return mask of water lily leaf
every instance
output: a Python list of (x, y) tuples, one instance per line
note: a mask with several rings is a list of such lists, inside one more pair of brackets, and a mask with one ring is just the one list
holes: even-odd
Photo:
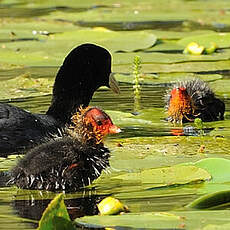
[(229, 212), (228, 210), (222, 211), (205, 211), (189, 211), (167, 212), (152, 212), (144, 213), (146, 212), (138, 213), (130, 213), (118, 216), (88, 216), (76, 219), (75, 221), (78, 226), (91, 227), (97, 228), (102, 227), (127, 227), (141, 229), (179, 229), (190, 229), (192, 230), (199, 229), (208, 225), (209, 224), (219, 224), (217, 225), (225, 224), (230, 216)]
[[(71, 223), (70, 218), (65, 205), (64, 203), (63, 194), (59, 194), (53, 199), (44, 212), (40, 221), (39, 222), (39, 230), (49, 230), (56, 229), (54, 226), (58, 227), (57, 229), (74, 229), (76, 228), (71, 227)], [(60, 217), (56, 219), (59, 221), (56, 224), (54, 221), (55, 216), (56, 217)]]
[(230, 97), (230, 93), (229, 88), (230, 80), (228, 79), (222, 79), (221, 81), (217, 81), (210, 83), (210, 86), (215, 90), (215, 94), (216, 93), (223, 96), (224, 97)]
[(219, 225), (211, 224), (210, 224), (206, 226), (203, 228), (201, 229), (204, 230), (229, 230), (230, 228), (230, 224), (228, 223), (226, 224)]
[(71, 31), (53, 35), (52, 39), (55, 40), (72, 40), (76, 42), (77, 43), (96, 43), (107, 48), (111, 51), (125, 51), (129, 52), (134, 51), (138, 49), (145, 49), (150, 47), (154, 45), (156, 41), (156, 37), (154, 34), (147, 32), (144, 31), (140, 32), (114, 32), (109, 30), (105, 30), (97, 29), (92, 30), (87, 29), (89, 30), (79, 30)]
[[(142, 64), (157, 63), (163, 63), (167, 64), (172, 63), (180, 63), (191, 62), (214, 61), (229, 60), (230, 50), (226, 50), (221, 53), (215, 53), (211, 55), (188, 55), (180, 53), (174, 54), (158, 52), (148, 52), (128, 53), (119, 53), (113, 54), (115, 60), (114, 64), (118, 64), (116, 60), (119, 60), (119, 64), (125, 64), (129, 63), (131, 64), (133, 60), (135, 55), (136, 55), (140, 56)], [(157, 50), (157, 45), (156, 48)]]
[[(173, 41), (171, 44), (175, 44), (175, 46), (181, 47), (183, 50), (184, 46), (185, 45), (177, 45), (179, 44), (175, 42), (175, 40), (178, 40), (187, 37), (195, 36), (200, 35), (215, 34), (215, 32), (211, 30), (200, 30), (184, 31), (177, 31), (153, 30), (152, 32), (156, 35), (158, 39), (163, 40), (164, 43), (166, 41), (170, 43), (170, 41)], [(155, 47), (148, 49), (150, 50), (154, 50), (156, 46), (153, 46)]]
[(229, 47), (230, 45), (229, 46), (230, 33), (217, 33), (215, 34), (211, 33), (213, 34), (201, 35), (200, 35), (189, 37), (184, 38), (178, 41), (178, 44), (186, 46), (187, 45), (191, 42), (195, 42), (199, 44), (200, 45), (204, 46), (207, 48), (209, 47), (211, 42), (215, 42), (219, 48)]
[(191, 208), (200, 209), (214, 209), (223, 208), (227, 206), (230, 206), (230, 190), (225, 190), (227, 191), (220, 191), (202, 196), (192, 202), (185, 207)]
[(212, 177), (212, 180), (208, 183), (221, 183), (230, 182), (230, 160), (222, 158), (206, 158), (208, 159), (203, 159), (194, 163), (186, 163), (186, 165), (193, 165), (200, 168), (204, 169), (209, 172)]
[[(0, 48), (1, 52), (0, 55), (0, 59), (2, 63), (12, 63), (17, 65), (21, 64), (29, 66), (44, 66), (61, 65), (62, 61), (69, 51), (78, 45), (88, 42), (97, 44), (106, 47), (110, 52), (121, 51), (132, 51), (140, 49), (145, 49), (151, 47), (156, 41), (156, 36), (153, 34), (145, 31), (141, 32), (118, 32), (99, 30), (91, 30), (81, 30), (69, 31), (52, 35), (46, 37), (42, 40), (34, 41), (16, 41), (2, 45)], [(4, 59), (7, 55), (7, 60)], [(120, 63), (118, 59), (117, 62)]]
[[(220, 81), (219, 82), (215, 81), (224, 78), (219, 74), (204, 74), (184, 73), (169, 73), (149, 74), (148, 73), (146, 74), (141, 75), (142, 80), (140, 84), (140, 85), (144, 84), (148, 84), (157, 85), (167, 83), (171, 83), (179, 81), (183, 81), (183, 80), (196, 77), (205, 81), (210, 81), (211, 83), (210, 85), (212, 89), (215, 89), (215, 93), (216, 91), (218, 95), (220, 91), (220, 94), (224, 93), (228, 94), (227, 88), (226, 84), (224, 88), (221, 88), (221, 85), (223, 85), (229, 82), (229, 80), (224, 80), (224, 82)], [(134, 78), (135, 78), (133, 74), (115, 74), (116, 80), (120, 82), (128, 83), (133, 84)], [(217, 86), (215, 83), (217, 82)]]
[[(213, 61), (207, 62), (203, 61), (179, 63), (167, 64), (152, 63), (146, 64), (142, 64), (142, 72), (145, 73), (170, 73), (174, 72), (193, 73), (207, 71), (216, 71), (220, 70), (229, 69), (230, 63), (229, 59), (225, 61), (217, 61), (219, 62)], [(116, 72), (129, 73), (131, 72), (130, 63), (128, 64), (118, 64), (114, 63), (113, 69), (115, 73)], [(202, 56), (196, 56), (198, 58)]]
[(207, 180), (211, 178), (210, 174), (205, 171), (206, 170), (201, 170), (197, 167), (177, 166), (173, 166), (169, 167), (152, 169), (147, 169), (137, 173), (130, 173), (124, 174), (114, 177), (114, 179), (119, 179), (131, 182), (133, 181), (145, 184), (151, 184), (150, 187), (160, 187), (174, 185), (185, 184), (193, 182), (198, 182)]

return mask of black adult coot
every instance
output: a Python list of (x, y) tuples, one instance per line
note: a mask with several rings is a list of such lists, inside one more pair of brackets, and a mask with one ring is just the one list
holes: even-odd
[(92, 44), (84, 44), (75, 48), (68, 54), (58, 72), (55, 81), (53, 89), (53, 95), (51, 104), (46, 114), (32, 114), (17, 107), (6, 104), (0, 104), (0, 156), (6, 156), (10, 154), (23, 152), (25, 150), (43, 142), (45, 137), (49, 136), (49, 134), (58, 134), (58, 129), (69, 123), (72, 115), (81, 104), (83, 107), (87, 107), (95, 91), (101, 86), (107, 86), (117, 93), (119, 92), (119, 88), (111, 72), (111, 55), (107, 50), (99, 46)]
[(208, 84), (198, 78), (184, 81), (176, 83), (172, 88), (168, 90), (166, 97), (166, 108), (168, 115), (168, 121), (181, 123), (185, 122), (194, 121), (195, 118), (201, 118), (203, 122), (209, 121), (224, 120), (225, 104), (221, 100), (215, 97), (215, 95), (208, 85)]
[(63, 136), (40, 145), (29, 151), (18, 163), (15, 168), (12, 169), (11, 173), (12, 179), (8, 182), (11, 184), (16, 184), (19, 188), (28, 189), (50, 190), (52, 191), (57, 190), (74, 191), (84, 186), (91, 184), (91, 182), (100, 176), (101, 172), (109, 166), (109, 160), (110, 152), (104, 145), (102, 141), (104, 136), (108, 134), (120, 132), (120, 128), (113, 124), (109, 116), (97, 107), (88, 107), (85, 109), (79, 110), (72, 118), (72, 125), (63, 131)]

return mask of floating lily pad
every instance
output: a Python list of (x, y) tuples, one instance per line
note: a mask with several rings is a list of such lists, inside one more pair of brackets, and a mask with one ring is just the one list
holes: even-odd
[(87, 30), (78, 30), (66, 32), (61, 34), (57, 34), (53, 36), (54, 41), (55, 40), (72, 40), (79, 43), (81, 42), (90, 43), (96, 43), (105, 47), (109, 49), (111, 52), (116, 51), (124, 51), (129, 52), (134, 51), (140, 49), (145, 49), (150, 47), (154, 45), (156, 41), (156, 37), (154, 34), (147, 32), (114, 32), (109, 30), (95, 29), (89, 29)]
[(207, 194), (195, 200), (186, 206), (189, 208), (202, 209), (217, 209), (222, 208), (222, 209), (230, 206), (230, 190), (225, 190), (227, 191), (221, 191), (209, 194)]
[(138, 173), (130, 173), (124, 174), (114, 177), (114, 179), (119, 179), (130, 182), (134, 182), (146, 184), (149, 184), (150, 187), (160, 187), (185, 184), (195, 182), (199, 182), (211, 179), (211, 176), (204, 170), (200, 170), (200, 169), (196, 167), (178, 166), (172, 166), (170, 167), (161, 168), (153, 169), (147, 169), (142, 171)]
[[(229, 69), (230, 64), (230, 60), (222, 61), (211, 61), (207, 62), (200, 60), (201, 61), (193, 62), (178, 63), (170, 64), (162, 64), (156, 63), (142, 64), (142, 72), (145, 73), (166, 73), (179, 72), (188, 73), (201, 72), (206, 71), (204, 72), (213, 71), (221, 71), (227, 69)], [(113, 67), (114, 72), (130, 73), (130, 64), (117, 64), (115, 63)], [(201, 56), (194, 56), (198, 58)], [(206, 55), (209, 57), (211, 56)]]
[(199, 167), (208, 171), (212, 177), (212, 181), (211, 179), (210, 183), (221, 183), (230, 182), (230, 160), (222, 158), (206, 158), (208, 159), (203, 159), (194, 163), (188, 163), (185, 165), (193, 165), (197, 167)]
[(184, 38), (179, 41), (178, 40), (178, 44), (186, 46), (187, 45), (191, 42), (196, 42), (203, 46), (208, 47), (210, 46), (210, 43), (215, 42), (219, 48), (230, 47), (229, 43), (230, 37), (230, 33), (217, 33), (215, 34), (211, 33), (213, 34), (201, 35), (200, 35), (189, 37)]
[[(211, 86), (215, 91), (219, 92), (228, 93), (226, 84), (224, 88), (221, 88), (221, 85), (223, 85), (229, 82), (229, 80), (225, 80), (222, 84), (222, 80), (218, 82), (216, 80), (222, 79), (223, 77), (219, 74), (204, 74), (184, 73), (160, 73), (158, 74), (142, 74), (141, 78), (142, 76), (143, 81), (140, 83), (143, 84), (149, 84), (156, 85), (168, 83), (174, 83), (178, 81), (182, 81), (186, 79), (196, 78), (196, 77), (205, 81), (209, 81), (211, 82)], [(127, 83), (133, 84), (134, 76), (131, 72), (130, 74), (116, 74), (115, 76), (117, 81)]]
[(138, 214), (134, 213), (126, 214), (118, 216), (95, 216), (79, 218), (74, 221), (80, 226), (96, 228), (103, 227), (125, 227), (145, 229), (149, 229), (154, 227), (156, 229), (184, 229), (184, 228), (193, 230), (201, 228), (211, 224), (218, 224), (218, 225), (226, 223), (230, 217), (229, 211), (195, 211), (191, 212), (187, 211), (187, 212), (182, 211), (174, 212), (158, 212), (140, 213)]
[(203, 230), (229, 230), (230, 228), (230, 224), (228, 223), (226, 224), (219, 225), (211, 224), (210, 224), (205, 227), (201, 229)]
[(214, 89), (216, 93), (223, 96), (224, 97), (230, 97), (230, 93), (229, 89), (230, 79), (223, 79), (220, 81), (216, 81), (212, 83), (210, 83), (210, 86)]

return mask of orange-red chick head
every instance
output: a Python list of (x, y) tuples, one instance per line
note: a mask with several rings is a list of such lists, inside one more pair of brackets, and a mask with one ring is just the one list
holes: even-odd
[(84, 117), (84, 118), (86, 122), (91, 124), (95, 133), (99, 133), (103, 136), (105, 136), (108, 134), (113, 134), (121, 132), (120, 128), (113, 124), (112, 120), (111, 119), (105, 112), (98, 108), (94, 107), (85, 112)]
[(84, 109), (80, 107), (79, 112), (78, 112), (72, 116), (72, 118), (73, 126), (69, 127), (77, 134), (77, 136), (82, 142), (89, 141), (89, 140), (96, 143), (96, 144), (101, 142), (103, 138), (104, 137), (108, 134), (112, 134), (121, 132), (120, 128), (113, 124), (112, 120), (111, 119), (105, 112), (100, 109), (96, 107), (88, 107)]
[(188, 94), (185, 87), (180, 87), (178, 88), (174, 88), (170, 93), (170, 101), (168, 109), (168, 114), (170, 118), (170, 121), (174, 122), (178, 122), (182, 123), (183, 118), (189, 119), (190, 115), (193, 115), (195, 107), (194, 106), (190, 96)]

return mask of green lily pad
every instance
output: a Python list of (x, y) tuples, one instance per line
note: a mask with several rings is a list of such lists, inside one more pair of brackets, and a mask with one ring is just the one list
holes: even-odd
[[(21, 64), (29, 66), (44, 66), (61, 65), (62, 61), (69, 51), (78, 45), (89, 42), (98, 44), (106, 48), (111, 52), (119, 51), (132, 51), (140, 49), (145, 49), (151, 47), (156, 41), (156, 36), (153, 34), (145, 31), (141, 32), (116, 32), (105, 30), (87, 29), (89, 30), (82, 30), (68, 31), (61, 33), (54, 34), (44, 38), (43, 40), (33, 41), (17, 41), (5, 44), (3, 44), (0, 48), (1, 51), (0, 56), (1, 63), (10, 63), (19, 65)], [(4, 59), (7, 55), (7, 60)], [(120, 62), (118, 59), (117, 61), (119, 64)]]
[(105, 227), (128, 227), (136, 229), (154, 229), (172, 229), (190, 229), (192, 230), (199, 229), (208, 225), (209, 224), (219, 224), (217, 225), (225, 224), (230, 216), (229, 211), (225, 210), (226, 211), (195, 211), (159, 212), (151, 212), (147, 213), (143, 212), (138, 214), (136, 213), (130, 213), (118, 216), (97, 216), (85, 217), (79, 218), (75, 220), (78, 226), (90, 227), (94, 228)]
[(230, 33), (218, 33), (214, 34), (200, 35), (189, 37), (184, 38), (179, 41), (178, 40), (178, 44), (186, 46), (187, 45), (191, 42), (196, 42), (200, 45), (207, 47), (209, 47), (211, 42), (215, 42), (219, 48), (230, 47), (229, 42), (230, 37)]
[(156, 36), (153, 34), (148, 32), (142, 31), (144, 32), (115, 32), (108, 30), (98, 28), (98, 29), (77, 30), (73, 31), (66, 32), (61, 34), (57, 34), (53, 35), (53, 39), (56, 40), (74, 40), (74, 41), (79, 43), (79, 41), (83, 43), (83, 42), (88, 43), (96, 43), (103, 46), (107, 48), (111, 51), (124, 51), (129, 52), (134, 51), (138, 49), (146, 49), (154, 45), (156, 41)]
[[(177, 45), (182, 49), (185, 47), (182, 45), (178, 45), (179, 44), (175, 43), (175, 40), (178, 40), (187, 37), (202, 35), (212, 34), (215, 33), (214, 31), (210, 30), (201, 30), (183, 31), (177, 31), (153, 30), (152, 32), (158, 37), (156, 38), (163, 40), (164, 42), (167, 41), (172, 41), (171, 44), (172, 47), (173, 43), (176, 47)], [(155, 47), (154, 47), (148, 50), (155, 50), (156, 45)], [(170, 42), (169, 43), (170, 45)]]
[(221, 183), (230, 182), (230, 160), (222, 158), (206, 158), (208, 159), (203, 159), (194, 163), (188, 163), (185, 165), (193, 165), (197, 167), (201, 168), (209, 172), (212, 177), (212, 180), (208, 183)]
[(211, 177), (209, 173), (196, 167), (178, 166), (171, 166), (171, 167), (148, 169), (142, 171), (138, 173), (130, 173), (124, 174), (114, 177), (114, 179), (120, 179), (125, 181), (141, 183), (146, 184), (151, 184), (150, 187), (160, 187), (185, 184), (195, 182), (199, 182), (211, 179)]
[(185, 207), (191, 208), (200, 209), (214, 209), (223, 208), (227, 206), (230, 206), (230, 190), (225, 190), (227, 191), (220, 191), (202, 196), (192, 202)]
[(230, 93), (229, 89), (230, 79), (222, 79), (221, 81), (217, 81), (210, 83), (210, 86), (214, 89), (216, 93), (223, 96), (224, 97), (230, 97)]
[[(226, 84), (224, 88), (221, 88), (221, 85), (225, 85), (224, 84), (229, 82), (229, 80), (224, 80), (223, 84), (222, 81), (215, 81), (224, 78), (219, 74), (212, 74), (212, 75), (188, 73), (169, 73), (149, 74), (148, 73), (146, 74), (141, 75), (141, 78), (144, 80), (140, 83), (143, 84), (150, 84), (154, 85), (160, 84), (171, 83), (179, 81), (183, 81), (183, 80), (196, 77), (205, 81), (211, 81), (210, 86), (219, 94), (226, 93), (228, 94), (227, 88)], [(133, 74), (126, 75), (124, 74), (115, 74), (116, 80), (120, 82), (128, 83), (133, 84), (134, 78), (135, 78)], [(217, 84), (214, 83), (218, 82), (217, 83)]]
[[(142, 72), (145, 73), (170, 73), (177, 72), (190, 73), (208, 71), (216, 71), (220, 70), (229, 69), (230, 64), (230, 60), (220, 61), (211, 61), (207, 62), (200, 60), (201, 61), (193, 62), (178, 63), (168, 64), (162, 64), (156, 63), (142, 64)], [(113, 68), (114, 72), (131, 73), (130, 64), (117, 64), (115, 62)], [(194, 56), (198, 58), (202, 56)]]
[(229, 230), (230, 228), (230, 224), (228, 223), (226, 224), (219, 225), (211, 224), (210, 224), (206, 226), (203, 228), (201, 229), (204, 230)]

